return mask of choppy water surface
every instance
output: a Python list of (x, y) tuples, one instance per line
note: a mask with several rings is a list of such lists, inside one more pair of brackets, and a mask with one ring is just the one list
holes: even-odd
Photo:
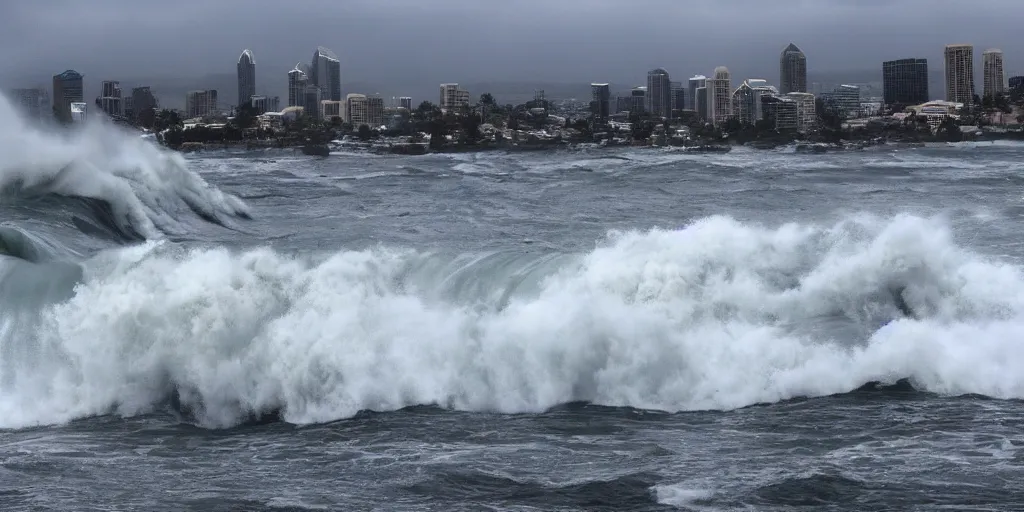
[(212, 154), (185, 159), (99, 127), (66, 139), (21, 128), (1, 132), (0, 287), (0, 502), (4, 510), (864, 510), (1018, 510), (1024, 507), (1024, 340), (1024, 279), (1020, 241), (1024, 145), (962, 144), (816, 155), (742, 150), (710, 156), (650, 149), (384, 158), (343, 152), (322, 160), (284, 154)]

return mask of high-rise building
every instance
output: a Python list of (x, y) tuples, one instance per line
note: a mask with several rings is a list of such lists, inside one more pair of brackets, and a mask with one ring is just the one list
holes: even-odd
[(319, 114), (320, 118), (326, 121), (338, 118), (344, 121), (345, 117), (345, 102), (328, 100), (321, 100), (320, 105), (320, 112)]
[(311, 67), (310, 83), (321, 88), (323, 99), (329, 99), (335, 101), (341, 101), (340, 61), (337, 56), (330, 50), (321, 46), (314, 51)]
[(69, 106), (70, 121), (74, 123), (84, 122), (87, 118), (88, 104), (84, 102), (71, 102)]
[(195, 90), (186, 93), (186, 118), (190, 119), (211, 116), (217, 112), (218, 107), (217, 90)]
[(344, 109), (345, 114), (344, 119), (345, 122), (351, 124), (353, 128), (358, 128), (362, 125), (369, 125), (368, 107), (366, 95), (350, 93), (346, 97)]
[(998, 49), (989, 49), (983, 52), (983, 86), (984, 96), (994, 97), (1005, 92), (1005, 78), (1003, 66), (1003, 52)]
[(324, 98), (322, 89), (318, 85), (308, 84), (302, 94), (302, 103), (304, 115), (317, 120), (321, 119), (321, 102)]
[(269, 112), (280, 112), (280, 98), (276, 96), (251, 95), (250, 100), (250, 104), (259, 116), (260, 115)]
[(901, 109), (908, 106), (923, 104), (929, 101), (928, 68), (926, 59), (909, 58), (883, 62), (883, 101), (886, 106), (897, 109)]
[(383, 98), (376, 96), (366, 97), (366, 105), (368, 125), (372, 128), (377, 129), (384, 125), (385, 109)]
[(610, 100), (610, 85), (607, 83), (591, 83), (592, 98), (591, 103), (591, 113), (594, 118), (599, 121), (604, 121), (609, 118)]
[(853, 85), (849, 85), (843, 84), (833, 90), (834, 91), (823, 93), (821, 96), (824, 104), (839, 115), (845, 118), (855, 118), (861, 116), (861, 100), (860, 87)]
[(696, 109), (698, 117), (701, 121), (708, 122), (710, 121), (709, 114), (709, 95), (707, 86), (698, 87), (695, 93)]
[(732, 99), (732, 113), (741, 123), (748, 124), (753, 124), (762, 119), (763, 117), (761, 98), (766, 95), (773, 96), (778, 95), (778, 91), (775, 87), (768, 85), (767, 81), (762, 79), (747, 79), (733, 92)]
[(1017, 97), (1024, 97), (1024, 76), (1015, 76), (1009, 78), (1008, 85), (1008, 91), (1010, 95)]
[(157, 101), (151, 90), (148, 86), (139, 87), (133, 88), (131, 97), (132, 101), (132, 118), (135, 123), (139, 123), (146, 120), (150, 114), (154, 114), (157, 107)]
[(58, 120), (64, 122), (69, 122), (72, 120), (71, 109), (71, 103), (84, 103), (83, 79), (83, 75), (73, 70), (67, 70), (53, 77), (53, 110)]
[(404, 108), (411, 111), (413, 107), (412, 106), (412, 98), (410, 97), (400, 97), (400, 107)]
[(975, 94), (973, 60), (973, 46), (966, 44), (946, 45), (944, 53), (945, 67), (946, 101), (971, 105)]
[(41, 119), (52, 114), (49, 103), (49, 96), (44, 88), (21, 88), (10, 90), (9, 95), (10, 99), (26, 118), (36, 120)]
[(792, 92), (807, 92), (807, 69), (806, 56), (795, 44), (790, 43), (783, 51), (780, 57), (780, 93), (785, 94)]
[(688, 93), (688, 89), (684, 87), (681, 82), (672, 81), (671, 84), (671, 96), (672, 100), (670, 109), (676, 112), (686, 109), (686, 100)]
[(793, 101), (796, 106), (796, 113), (797, 117), (796, 124), (796, 130), (802, 133), (806, 133), (814, 129), (817, 121), (815, 95), (808, 93), (792, 92), (782, 96), (786, 99)]
[(799, 115), (797, 102), (785, 96), (764, 96), (762, 99), (762, 107), (764, 118), (773, 120), (776, 130), (783, 131), (799, 130)]
[(647, 100), (646, 99), (648, 91), (647, 87), (641, 86), (639, 87), (635, 87), (631, 90), (629, 110), (631, 114), (644, 114), (646, 111)]
[(720, 66), (714, 70), (714, 79), (707, 79), (708, 99), (708, 119), (714, 126), (720, 126), (725, 124), (732, 114), (732, 99), (731, 76), (729, 70), (724, 66)]
[(110, 117), (119, 117), (123, 116), (123, 106), (122, 91), (119, 82), (115, 81), (103, 81), (101, 85), (101, 95), (99, 99), (100, 109)]
[(468, 109), (469, 105), (469, 92), (461, 89), (457, 83), (446, 83), (440, 85), (440, 108), (446, 111), (450, 110), (457, 111)]
[(706, 87), (706, 76), (702, 75), (697, 75), (689, 79), (688, 84), (688, 94), (686, 106), (687, 109), (699, 111), (700, 110), (699, 106), (700, 104), (697, 100), (697, 90), (702, 87)]
[(647, 83), (646, 106), (647, 112), (653, 116), (661, 118), (671, 118), (672, 102), (671, 81), (668, 72), (663, 69), (659, 68), (649, 71), (647, 78)]
[(292, 70), (288, 72), (288, 106), (305, 106), (305, 93), (307, 85), (309, 85), (308, 78), (308, 67), (302, 63), (298, 63)]
[(250, 102), (250, 98), (256, 95), (255, 63), (253, 54), (249, 49), (245, 49), (240, 56), (237, 63), (237, 84), (238, 92), (236, 105), (242, 105)]

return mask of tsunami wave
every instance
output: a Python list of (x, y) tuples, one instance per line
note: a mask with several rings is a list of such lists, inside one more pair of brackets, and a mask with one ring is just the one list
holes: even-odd
[(118, 242), (133, 242), (188, 232), (180, 222), (192, 215), (209, 222), (225, 224), (236, 218), (246, 218), (250, 215), (247, 207), (240, 199), (210, 186), (197, 174), (189, 170), (181, 154), (164, 150), (135, 134), (130, 134), (97, 120), (88, 123), (80, 129), (62, 131), (50, 130), (27, 123), (7, 101), (0, 97), (0, 116), (9, 121), (0, 128), (0, 196), (4, 202), (50, 211), (65, 210), (70, 213), (70, 222), (87, 235), (103, 235)]
[[(960, 248), (943, 220), (906, 216), (884, 219), (860, 216), (827, 226), (792, 224), (767, 228), (724, 217), (703, 218), (681, 229), (611, 233), (591, 251), (577, 254), (533, 253), (442, 254), (392, 248), (299, 255), (264, 249), (187, 248), (167, 241), (154, 241), (103, 251), (62, 274), (44, 264), (20, 263), (46, 269), (3, 276), (2, 301), (21, 298), (0, 324), (0, 428), (15, 428), (103, 414), (135, 415), (172, 406), (207, 428), (229, 427), (267, 416), (300, 425), (346, 418), (365, 410), (388, 411), (425, 403), (458, 410), (530, 414), (573, 401), (667, 411), (724, 410), (789, 399), (851, 392), (870, 382), (909, 382), (915, 389), (942, 394), (979, 394), (1002, 399), (1024, 398), (1024, 341), (1024, 278), (1019, 267)], [(14, 291), (34, 280), (53, 284)]]

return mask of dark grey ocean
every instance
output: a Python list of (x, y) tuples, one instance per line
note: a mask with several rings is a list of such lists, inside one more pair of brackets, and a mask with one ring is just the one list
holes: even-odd
[(1009, 143), (897, 146), (824, 154), (738, 149), (724, 155), (654, 149), (388, 156), (339, 151), (324, 160), (287, 153), (210, 153), (185, 158), (101, 127), (64, 138), (19, 127), (0, 132), (0, 511), (420, 511), (1024, 510), (1024, 145)]

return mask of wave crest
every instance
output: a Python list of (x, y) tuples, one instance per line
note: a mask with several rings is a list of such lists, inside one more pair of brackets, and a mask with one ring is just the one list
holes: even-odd
[(172, 244), (150, 244), (109, 252), (87, 264), (86, 277), (71, 299), (49, 307), (31, 337), (4, 334), (3, 347), (38, 354), (30, 365), (5, 352), (0, 367), (0, 427), (55, 422), (113, 410), (128, 415), (153, 409), (171, 395), (204, 426), (221, 427), (275, 414), (293, 423), (322, 422), (351, 416), (362, 410), (392, 410), (412, 405), (433, 404), (464, 410), (531, 412), (574, 401), (672, 411), (733, 408), (803, 396), (820, 396), (851, 391), (869, 382), (893, 383), (906, 377), (918, 389), (951, 394), (974, 393), (1000, 398), (1024, 398), (1023, 353), (1019, 339), (1024, 309), (1024, 280), (1018, 267), (991, 261), (956, 246), (947, 228), (938, 221), (906, 216), (885, 221), (858, 217), (827, 228), (793, 224), (770, 230), (718, 216), (701, 220), (679, 231), (616, 232), (591, 253), (559, 258), (521, 259), (467, 258), (452, 267), (452, 257), (386, 249), (297, 257), (262, 249), (236, 253), (223, 249), (186, 250)]

